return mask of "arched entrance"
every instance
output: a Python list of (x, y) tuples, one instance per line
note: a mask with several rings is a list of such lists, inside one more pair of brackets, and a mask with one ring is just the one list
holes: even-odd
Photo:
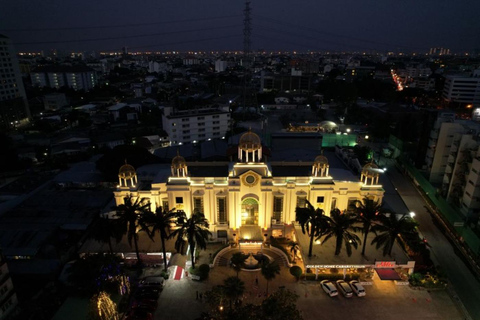
[(241, 213), (242, 217), (241, 224), (244, 225), (258, 225), (258, 201), (252, 198), (247, 198), (242, 202)]

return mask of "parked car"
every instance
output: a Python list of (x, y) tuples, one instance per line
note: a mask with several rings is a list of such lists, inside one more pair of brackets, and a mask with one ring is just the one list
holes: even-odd
[(134, 309), (140, 308), (148, 311), (154, 313), (157, 308), (158, 304), (159, 303), (155, 300), (152, 300), (148, 299), (138, 300), (134, 298), (132, 302), (131, 303), (131, 308)]
[(139, 300), (150, 300), (157, 301), (159, 297), (161, 289), (162, 288), (151, 286), (144, 286), (142, 287), (138, 287), (136, 291), (135, 291), (133, 295), (134, 299)]
[(131, 309), (128, 313), (125, 318), (125, 320), (153, 320), (153, 314), (147, 310), (140, 308), (134, 308), (136, 309)]
[(366, 292), (363, 286), (356, 280), (351, 280), (350, 283), (351, 287), (358, 297), (362, 297), (366, 295)]
[(353, 296), (353, 292), (352, 289), (348, 283), (343, 280), (337, 280), (336, 282), (340, 292), (347, 298), (349, 298)]
[(139, 286), (157, 286), (161, 288), (163, 288), (165, 281), (166, 280), (162, 277), (157, 277), (151, 276), (143, 279), (139, 282)]
[(327, 280), (323, 280), (322, 282), (321, 280), (321, 286), (324, 291), (331, 297), (339, 295), (338, 294), (338, 292), (335, 286), (331, 281)]

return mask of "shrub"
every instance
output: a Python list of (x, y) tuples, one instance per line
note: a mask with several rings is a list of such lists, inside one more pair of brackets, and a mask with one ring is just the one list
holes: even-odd
[(210, 268), (208, 264), (203, 264), (198, 267), (198, 272), (201, 280), (207, 279), (209, 274)]
[(292, 266), (290, 269), (290, 274), (294, 276), (297, 280), (300, 279), (301, 276), (303, 272), (301, 268), (302, 267), (296, 266)]
[(170, 279), (169, 278), (169, 272), (164, 270), (163, 269), (160, 275), (162, 277), (166, 280)]

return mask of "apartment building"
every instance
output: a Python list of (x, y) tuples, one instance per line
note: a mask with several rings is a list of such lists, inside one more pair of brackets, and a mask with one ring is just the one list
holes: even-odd
[(57, 88), (57, 89), (65, 86), (77, 90), (83, 90), (88, 91), (97, 85), (97, 80), (95, 71), (89, 67), (81, 65), (69, 66), (71, 65), (49, 65), (39, 67), (33, 70), (30, 76), (33, 86)]
[(450, 102), (455, 102), (469, 104), (480, 105), (480, 69), (476, 69), (478, 70), (474, 70), (471, 76), (460, 76), (450, 75), (446, 76), (445, 81), (444, 88), (442, 94), (444, 99)]
[(461, 212), (465, 214), (480, 210), (480, 123), (468, 120), (452, 120), (453, 115), (447, 113), (439, 117), (431, 134), (426, 158), (427, 168), (429, 171), (429, 179), (431, 183), (440, 187), (441, 195), (447, 199), (460, 206)]
[(10, 39), (6, 36), (0, 34), (0, 128), (4, 129), (14, 127), (26, 121), (30, 118), (30, 111), (23, 83), (19, 65), (14, 48)]
[(12, 281), (9, 275), (7, 264), (5, 259), (0, 250), (0, 320), (6, 319), (8, 315), (12, 313), (18, 303), (17, 297), (14, 290)]
[(172, 107), (164, 107), (164, 114), (162, 118), (163, 128), (167, 133), (173, 145), (183, 143), (204, 141), (217, 138), (224, 138), (230, 127), (230, 113), (228, 105), (227, 107), (204, 107), (195, 109), (183, 110), (176, 110)]

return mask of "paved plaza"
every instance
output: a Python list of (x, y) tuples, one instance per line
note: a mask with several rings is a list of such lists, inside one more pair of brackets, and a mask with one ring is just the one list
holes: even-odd
[[(446, 291), (435, 291), (431, 292), (413, 289), (408, 286), (400, 286), (391, 281), (381, 281), (375, 276), (372, 285), (365, 286), (367, 295), (361, 298), (355, 297), (347, 299), (341, 296), (332, 298), (328, 297), (321, 289), (318, 282), (308, 281), (297, 281), (289, 273), (288, 268), (282, 268), (280, 275), (269, 284), (270, 293), (282, 286), (299, 294), (297, 306), (305, 320), (312, 319), (374, 319), (399, 320), (409, 319), (450, 320), (465, 319), (458, 310)], [(228, 267), (217, 267), (212, 269), (208, 280), (200, 282), (185, 278), (181, 280), (168, 280), (160, 297), (158, 308), (155, 314), (155, 319), (170, 320), (192, 320), (199, 316), (201, 312), (205, 310), (205, 304), (200, 300), (196, 300), (196, 292), (203, 293), (216, 285), (222, 284), (224, 279), (235, 274), (234, 270)], [(246, 283), (246, 290), (244, 303), (252, 303), (259, 304), (264, 299), (263, 295), (266, 289), (266, 282), (259, 272), (251, 272), (241, 271), (240, 278)], [(257, 276), (259, 281), (258, 289), (256, 289), (255, 282)]]
[[(461, 311), (450, 297), (447, 291), (435, 291), (417, 290), (404, 285), (397, 285), (392, 281), (382, 281), (375, 274), (371, 285), (365, 285), (367, 296), (360, 298), (356, 296), (348, 299), (342, 296), (331, 298), (320, 289), (319, 282), (301, 280), (297, 282), (286, 267), (282, 267), (280, 275), (270, 282), (269, 287), (270, 293), (283, 287), (299, 294), (297, 306), (305, 320), (314, 319), (357, 319), (414, 320), (418, 319), (441, 320), (449, 320), (466, 319)], [(160, 296), (157, 310), (155, 314), (155, 320), (193, 320), (206, 310), (204, 302), (196, 299), (196, 292), (204, 293), (216, 285), (223, 284), (224, 279), (230, 276), (235, 276), (236, 272), (228, 266), (224, 267), (217, 266), (210, 271), (209, 278), (205, 281), (201, 282), (186, 278), (179, 280), (168, 280), (163, 291)], [(260, 304), (263, 299), (266, 288), (266, 281), (259, 271), (241, 271), (239, 277), (245, 282), (246, 290), (243, 303)], [(205, 251), (201, 251), (197, 265), (204, 263), (209, 263), (209, 254), (215, 251), (218, 246), (212, 245)], [(255, 278), (258, 278), (258, 286), (255, 285)]]

